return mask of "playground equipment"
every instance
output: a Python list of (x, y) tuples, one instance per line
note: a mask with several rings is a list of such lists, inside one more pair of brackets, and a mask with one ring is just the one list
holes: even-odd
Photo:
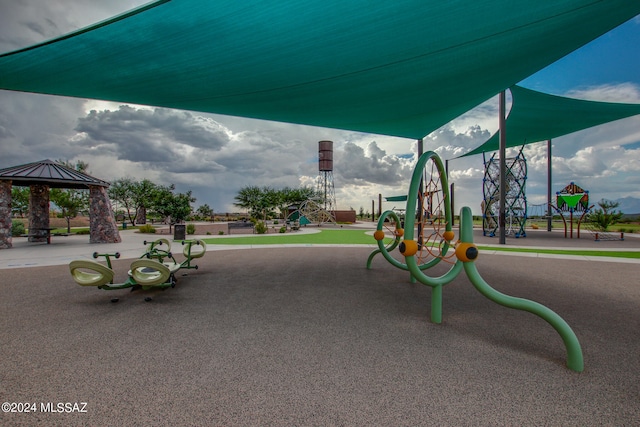
[[(137, 259), (131, 263), (128, 277), (125, 282), (117, 284), (112, 283), (115, 274), (111, 264), (111, 257), (119, 258), (121, 254), (117, 253), (109, 254), (110, 253), (100, 254), (96, 252), (93, 255), (94, 258), (105, 257), (107, 266), (95, 261), (87, 260), (73, 260), (69, 265), (71, 275), (75, 282), (82, 286), (94, 286), (99, 289), (108, 290), (116, 290), (130, 288), (134, 290), (140, 289), (145, 290), (154, 289), (165, 289), (171, 287), (175, 287), (176, 282), (175, 277), (167, 267), (156, 260), (150, 259)], [(111, 298), (112, 303), (118, 302), (119, 298)], [(146, 297), (144, 301), (151, 301), (151, 297)]]
[[(525, 192), (527, 176), (527, 163), (521, 148), (516, 158), (505, 158), (506, 168), (505, 225), (506, 235), (512, 235), (517, 238), (526, 236), (525, 226), (527, 215), (527, 202)], [(483, 157), (485, 168), (483, 183), (483, 200), (482, 204), (483, 218), (483, 232), (485, 236), (494, 237), (499, 226), (499, 215), (500, 189), (499, 184), (500, 170), (499, 159), (495, 158), (495, 152), (488, 161)]]
[[(447, 181), (442, 162), (435, 152), (426, 152), (419, 159), (413, 174), (407, 198), (405, 228), (401, 228), (397, 215), (391, 211), (385, 211), (379, 219), (374, 237), (379, 247), (367, 259), (367, 268), (371, 268), (372, 259), (379, 253), (394, 266), (409, 272), (412, 280), (431, 287), (431, 321), (438, 324), (442, 322), (442, 303), (443, 287), (452, 281), (463, 271), (477, 290), (490, 300), (506, 307), (526, 311), (538, 316), (550, 324), (560, 335), (565, 345), (567, 353), (567, 367), (580, 373), (584, 367), (582, 350), (576, 335), (570, 327), (558, 314), (541, 304), (525, 299), (506, 295), (492, 288), (482, 277), (478, 271), (475, 262), (480, 253), (473, 242), (473, 227), (471, 210), (467, 207), (461, 208), (459, 238), (455, 241), (455, 234), (451, 226), (452, 213)], [(451, 265), (447, 273), (438, 277), (432, 277), (427, 274), (428, 270), (441, 262), (446, 262)], [(388, 231), (394, 238), (392, 242), (385, 244), (384, 239), (387, 222), (394, 224)], [(389, 253), (397, 247), (404, 258), (404, 262), (396, 260)]]
[(308, 199), (299, 205), (297, 209), (290, 213), (287, 218), (287, 222), (295, 222), (300, 226), (304, 226), (310, 224), (315, 224), (319, 226), (326, 223), (335, 221), (333, 215), (328, 211), (322, 207), (322, 203), (318, 200), (314, 199)]
[(566, 214), (569, 213), (570, 234), (570, 238), (573, 238), (573, 222), (574, 212), (581, 213), (577, 225), (577, 238), (580, 238), (580, 227), (584, 219), (594, 205), (589, 206), (589, 192), (584, 190), (573, 182), (572, 182), (560, 191), (556, 193), (556, 206), (552, 205), (549, 206), (558, 212), (563, 221), (565, 238), (567, 238), (567, 227)]
[[(112, 258), (120, 259), (120, 253), (93, 253), (93, 258), (105, 257), (106, 265), (90, 260), (74, 260), (69, 265), (70, 272), (75, 282), (82, 286), (92, 286), (105, 290), (116, 290), (129, 288), (133, 291), (139, 289), (145, 290), (174, 288), (177, 282), (175, 275), (180, 269), (197, 269), (198, 265), (191, 265), (192, 260), (201, 257), (206, 253), (206, 243), (200, 240), (191, 240), (181, 242), (185, 246), (183, 253), (186, 258), (181, 264), (177, 262), (170, 251), (171, 243), (166, 239), (162, 238), (149, 243), (142, 256), (131, 263), (127, 279), (124, 283), (113, 284), (115, 274), (111, 262)], [(158, 248), (164, 245), (168, 246), (166, 250)], [(118, 298), (112, 298), (111, 302), (118, 302)], [(144, 301), (151, 301), (151, 297), (146, 297)]]
[[(168, 239), (161, 238), (151, 242), (143, 241), (146, 246), (148, 243), (147, 251), (141, 256), (149, 258), (157, 259), (166, 266), (174, 273), (181, 269), (198, 269), (198, 265), (192, 265), (191, 262), (195, 259), (203, 257), (205, 255), (207, 247), (205, 242), (199, 239), (191, 240), (184, 240), (180, 242), (184, 245), (183, 252), (185, 259), (181, 264), (177, 262), (170, 251), (171, 245)], [(166, 249), (158, 248), (163, 245), (167, 245)]]

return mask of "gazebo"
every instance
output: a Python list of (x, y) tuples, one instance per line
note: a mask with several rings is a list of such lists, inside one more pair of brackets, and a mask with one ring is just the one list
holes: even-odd
[[(90, 205), (89, 209), (90, 225), (90, 243), (117, 243), (121, 241), (111, 204), (106, 191), (110, 184), (106, 182), (47, 159), (37, 162), (0, 169), (0, 249), (12, 248), (11, 226), (12, 222), (11, 203), (11, 190), (13, 185), (30, 187), (29, 208), (29, 230), (41, 229), (45, 230), (49, 228), (49, 208), (50, 204), (49, 193), (50, 188), (89, 189)], [(29, 236), (29, 242), (41, 242), (46, 240), (46, 234), (40, 236)]]

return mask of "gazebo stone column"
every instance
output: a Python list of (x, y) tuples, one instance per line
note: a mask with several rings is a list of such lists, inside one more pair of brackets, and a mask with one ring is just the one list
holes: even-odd
[(5, 249), (12, 248), (12, 237), (11, 233), (12, 225), (11, 202), (11, 196), (12, 180), (4, 180), (0, 182), (0, 249)]
[(29, 242), (47, 242), (47, 235), (46, 231), (39, 231), (36, 229), (44, 229), (49, 227), (50, 223), (49, 215), (50, 211), (50, 200), (49, 191), (50, 189), (48, 185), (34, 184), (30, 186), (29, 207), (29, 234), (41, 233), (43, 236), (30, 236), (28, 239)]
[(90, 243), (120, 243), (121, 239), (113, 212), (110, 200), (108, 197), (106, 187), (100, 186), (89, 186), (90, 194), (90, 207), (89, 211), (90, 225)]

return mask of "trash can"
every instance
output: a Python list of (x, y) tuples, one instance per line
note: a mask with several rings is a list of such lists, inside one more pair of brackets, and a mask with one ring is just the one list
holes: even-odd
[(185, 240), (186, 236), (186, 225), (184, 224), (176, 224), (174, 227), (174, 240)]
[(125, 222), (123, 222), (122, 227), (123, 231), (125, 229), (127, 229), (127, 223)]

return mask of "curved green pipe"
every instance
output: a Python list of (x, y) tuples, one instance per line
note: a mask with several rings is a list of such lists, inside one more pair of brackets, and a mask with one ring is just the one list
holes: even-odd
[[(396, 235), (394, 240), (388, 247), (384, 245), (384, 240), (378, 240), (377, 242), (379, 249), (374, 250), (369, 256), (367, 260), (367, 269), (371, 269), (371, 263), (376, 254), (381, 253), (386, 260), (396, 267), (404, 270), (408, 270), (405, 264), (401, 263), (390, 255), (389, 252), (395, 249), (400, 242), (401, 236)], [(400, 220), (395, 212), (389, 210), (384, 212), (383, 212), (378, 221), (376, 230), (379, 231), (383, 230), (385, 221), (387, 217), (392, 217), (396, 224), (400, 224)]]
[[(449, 271), (440, 277), (433, 278), (427, 276), (422, 270), (431, 267), (442, 259), (435, 258), (428, 263), (419, 266), (415, 255), (405, 257), (406, 265), (401, 263), (390, 256), (388, 251), (396, 247), (400, 240), (397, 235), (395, 241), (389, 247), (385, 247), (383, 241), (378, 241), (379, 249), (370, 254), (366, 268), (370, 268), (371, 261), (377, 253), (381, 253), (393, 265), (402, 269), (408, 269), (411, 275), (412, 281), (416, 280), (432, 288), (431, 305), (431, 320), (435, 323), (442, 323), (442, 287), (451, 282), (464, 269), (471, 282), (480, 293), (492, 301), (509, 308), (526, 311), (538, 316), (550, 324), (560, 335), (565, 345), (567, 353), (567, 367), (577, 372), (582, 372), (584, 368), (584, 362), (581, 346), (575, 334), (568, 324), (556, 313), (542, 304), (521, 298), (509, 296), (494, 289), (481, 277), (474, 262), (477, 255), (469, 256), (469, 251), (464, 256), (472, 260), (464, 262), (458, 259)], [(451, 222), (452, 216), (447, 179), (442, 162), (437, 154), (433, 152), (427, 152), (420, 157), (413, 173), (407, 201), (404, 239), (408, 241), (413, 240), (418, 193), (422, 185), (422, 172), (428, 160), (433, 159), (440, 175), (445, 203), (445, 231), (451, 231)], [(460, 214), (460, 243), (469, 245), (475, 249), (473, 242), (473, 226), (471, 208), (463, 207)], [(386, 212), (378, 221), (378, 230), (382, 229), (386, 215), (392, 215)], [(447, 241), (441, 252), (444, 256), (451, 245)]]
[[(525, 299), (506, 295), (492, 288), (480, 275), (474, 262), (463, 262), (465, 272), (476, 289), (483, 295), (492, 301), (506, 307), (529, 312), (538, 316), (550, 324), (560, 335), (565, 345), (567, 352), (567, 367), (577, 372), (582, 372), (584, 368), (584, 361), (581, 347), (577, 337), (565, 320), (556, 313), (547, 307), (539, 303)], [(461, 210), (460, 225), (460, 240), (465, 243), (473, 243), (473, 231), (472, 216), (470, 208), (465, 207)]]

